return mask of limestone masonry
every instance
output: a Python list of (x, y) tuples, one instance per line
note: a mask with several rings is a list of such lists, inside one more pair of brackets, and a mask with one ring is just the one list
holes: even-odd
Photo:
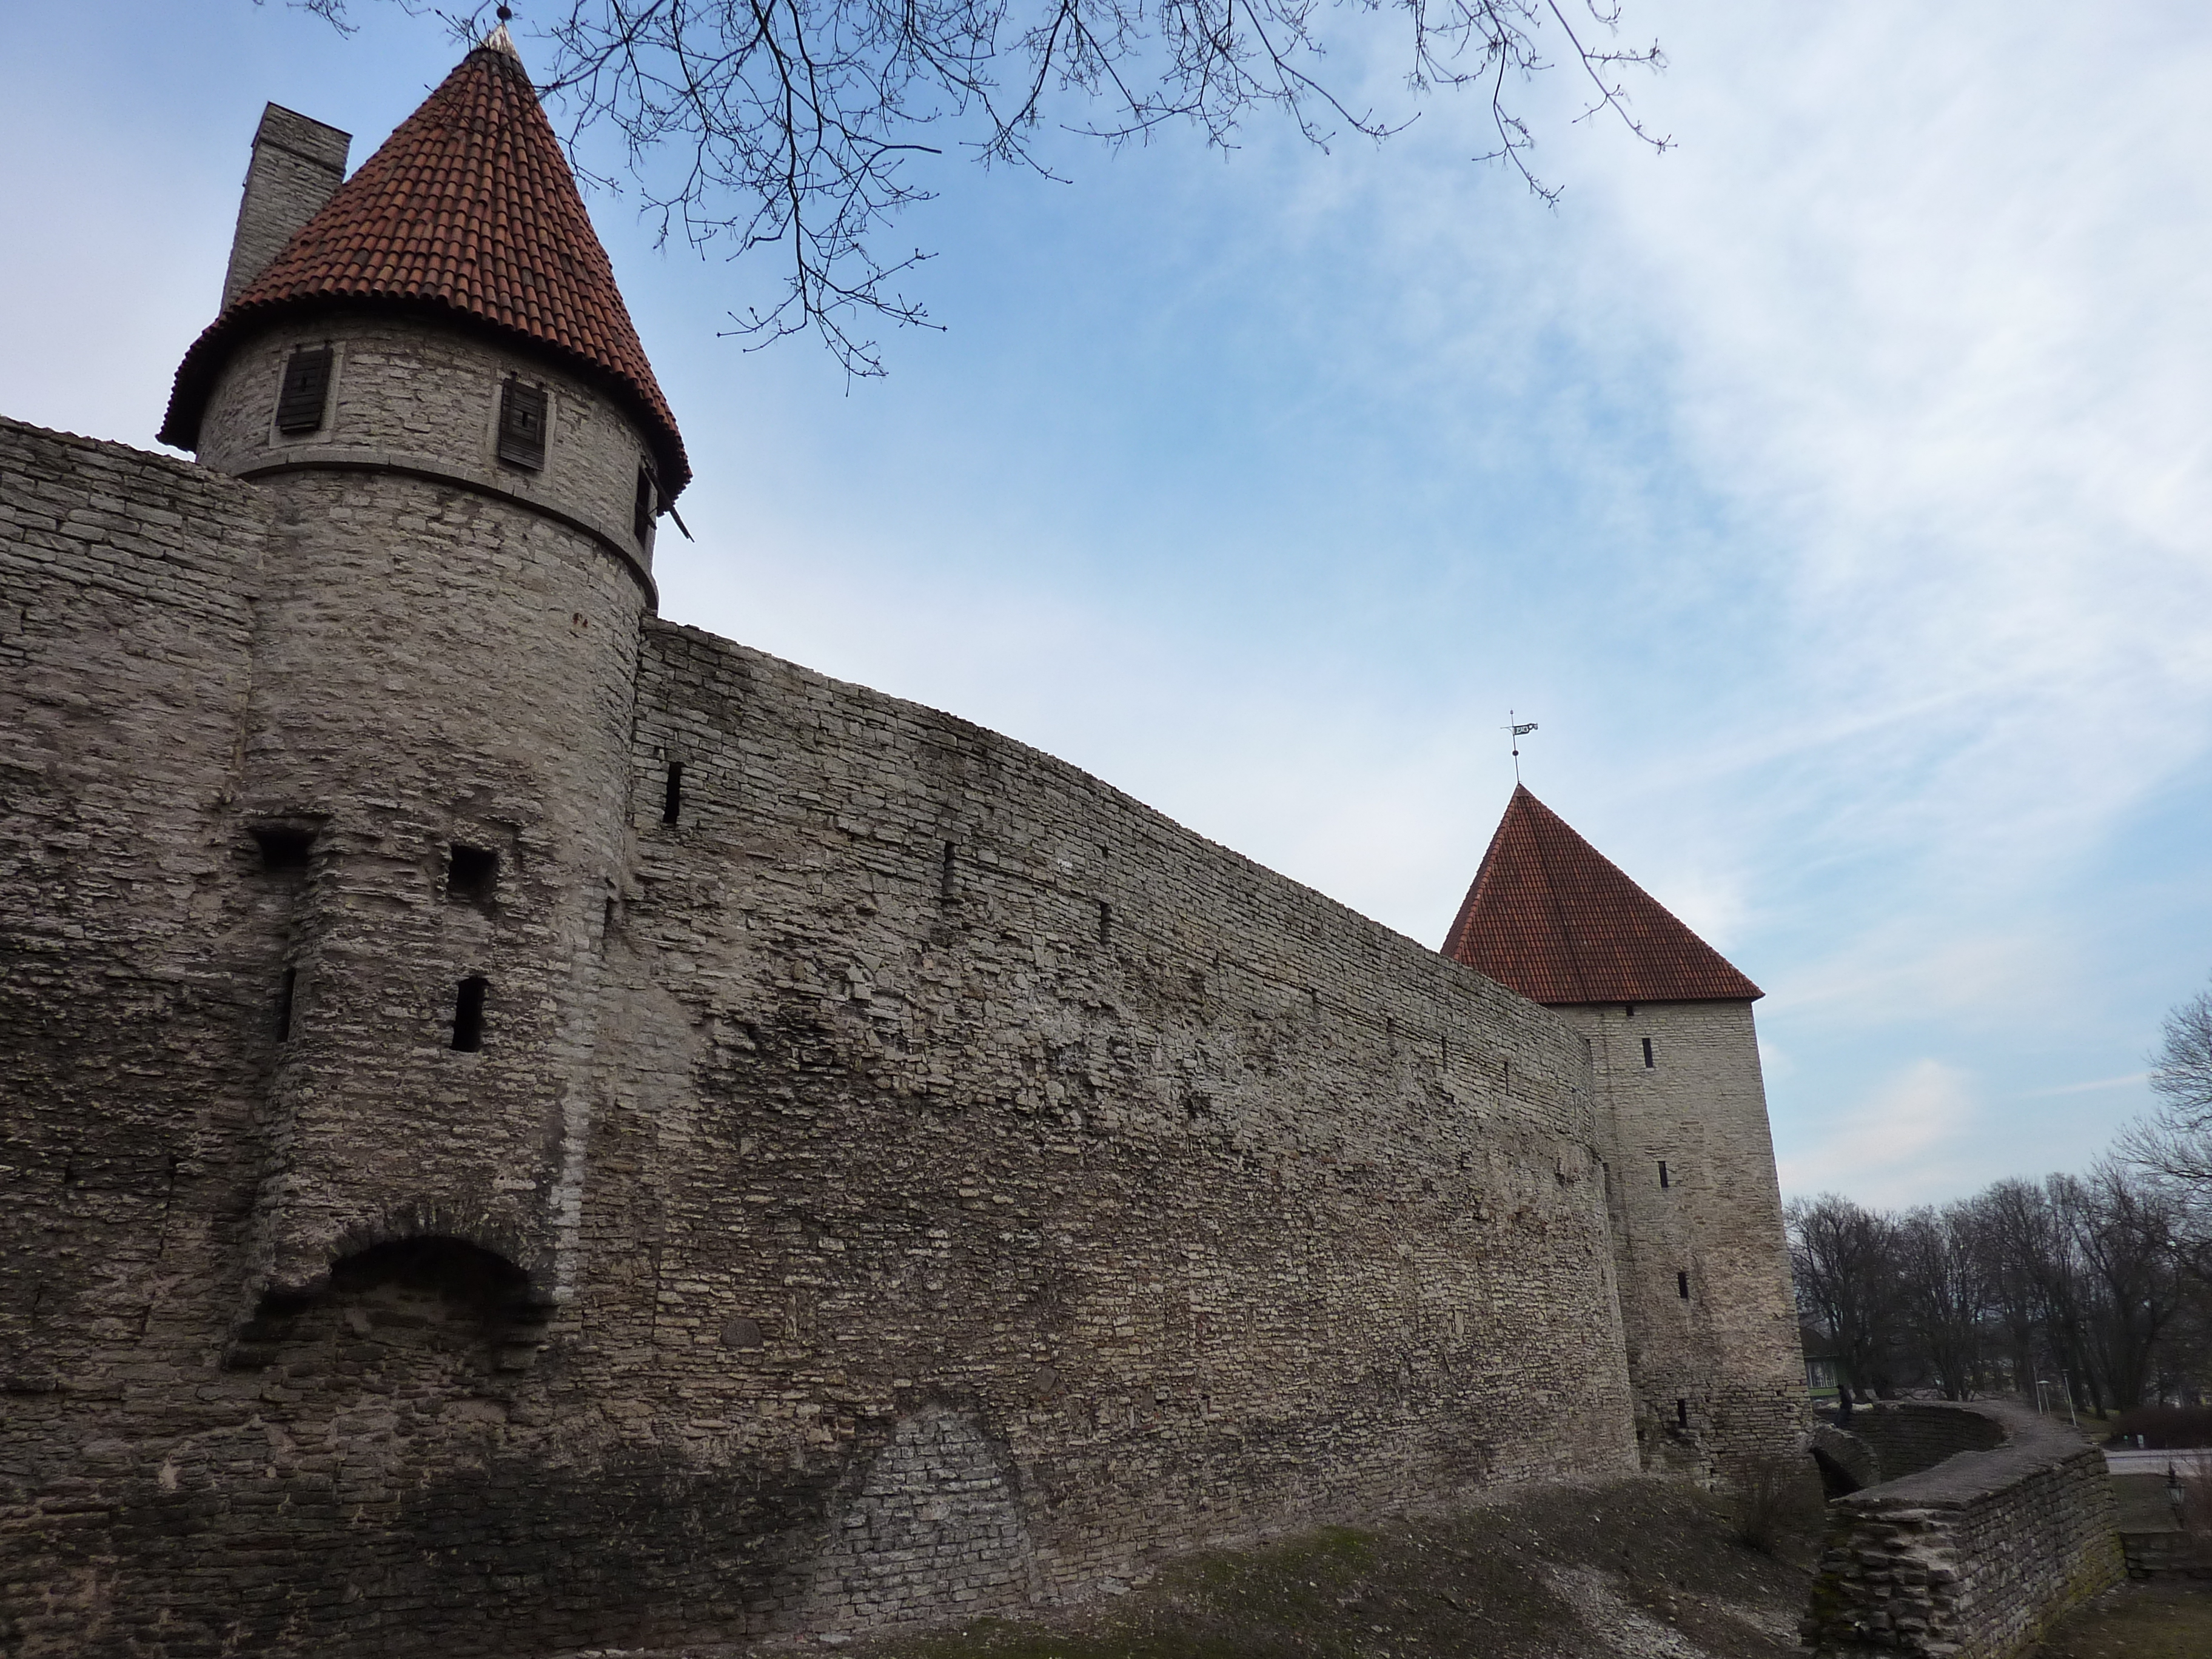
[[(1825, 1656), (1890, 1653), (1934, 1659), (2011, 1659), (2029, 1650), (2065, 1611), (2120, 1581), (2124, 1568), (2112, 1480), (2102, 1453), (2077, 1431), (2009, 1402), (1978, 1401), (1971, 1404), (1893, 1403), (1854, 1415), (1852, 1433), (1822, 1428), (1821, 1440), (1841, 1455), (1832, 1463), (1863, 1467), (1881, 1480), (1834, 1498), (1827, 1507), (1827, 1540), (1802, 1632), (1806, 1644)], [(1836, 1443), (1856, 1441), (1856, 1454)]]
[(1079, 770), (992, 732), (658, 618), (651, 570), (655, 526), (690, 476), (682, 444), (529, 82), (499, 30), (349, 179), (345, 135), (273, 106), (260, 128), (221, 315), (187, 355), (164, 430), (197, 464), (0, 421), (0, 1652), (27, 1655), (537, 1655), (587, 1645), (854, 1633), (1081, 1599), (1188, 1548), (1450, 1499), (1490, 1483), (1664, 1466), (1709, 1475), (1738, 1455), (1791, 1446), (1805, 1410), (1750, 1004), (1759, 993), (1524, 792), (1515, 796), (1445, 954), (1428, 950), (1188, 831)]

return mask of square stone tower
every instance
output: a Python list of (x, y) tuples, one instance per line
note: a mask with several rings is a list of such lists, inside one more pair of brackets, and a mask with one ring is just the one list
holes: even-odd
[(1787, 1447), (1807, 1409), (1786, 1248), (1752, 1006), (1762, 991), (1523, 787), (1517, 786), (1443, 946), (1443, 953), (1559, 1013), (1589, 1042), (1638, 1443), (1646, 1466), (1717, 1474), (1732, 1455)]

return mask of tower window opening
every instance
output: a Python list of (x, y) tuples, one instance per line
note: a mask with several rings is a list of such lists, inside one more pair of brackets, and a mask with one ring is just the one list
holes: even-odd
[(312, 830), (293, 825), (276, 824), (254, 827), (251, 832), (259, 852), (262, 869), (270, 872), (303, 872), (308, 866), (315, 833)]
[(456, 844), (450, 850), (447, 891), (448, 900), (480, 905), (489, 905), (495, 890), (499, 858), (494, 849)]
[(1101, 945), (1110, 944), (1112, 914), (1110, 902), (1101, 899), (1098, 902), (1098, 938)]
[(488, 980), (482, 976), (471, 976), (460, 981), (456, 997), (452, 1046), (456, 1052), (477, 1052), (482, 1049)]
[(1677, 1426), (1685, 1428), (1688, 1426), (1687, 1399), (1678, 1397), (1675, 1402)]
[(1656, 1064), (1653, 1049), (1653, 1040), (1647, 1036), (1641, 1040), (1643, 1064), (1645, 1068), (1652, 1068)]
[(296, 349), (286, 362), (283, 374), (275, 421), (279, 433), (294, 435), (314, 431), (323, 427), (333, 362), (333, 349), (327, 346)]
[(288, 1041), (292, 1032), (297, 975), (296, 967), (288, 966), (283, 971), (277, 1001), (275, 1025), (275, 1040), (280, 1043)]
[(1659, 1184), (1662, 1190), (1670, 1188), (1670, 1178), (1668, 1163), (1664, 1160), (1659, 1160), (1657, 1166)]
[(684, 765), (680, 763), (671, 763), (667, 769), (664, 796), (662, 819), (664, 824), (672, 826), (678, 824), (682, 808)]
[(533, 471), (544, 467), (545, 453), (548, 397), (544, 388), (527, 386), (512, 379), (503, 383), (499, 422), (497, 453), (501, 461)]
[(1634, 1003), (1624, 1004), (1624, 1017), (1628, 1018), (1634, 1018), (1636, 1009)]
[(940, 875), (940, 902), (948, 905), (956, 902), (955, 884), (957, 851), (956, 843), (949, 841), (943, 844)]
[(634, 536), (641, 544), (647, 539), (654, 518), (655, 494), (653, 475), (648, 468), (641, 465), (637, 477), (633, 522)]
[(1677, 1272), (1678, 1297), (1681, 1299), (1689, 1300), (1690, 1293), (1689, 1275), (1686, 1270)]

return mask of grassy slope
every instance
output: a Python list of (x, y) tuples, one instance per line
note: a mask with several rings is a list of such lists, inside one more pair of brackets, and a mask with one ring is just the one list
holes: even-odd
[(1370, 1528), (1334, 1528), (1251, 1550), (1198, 1557), (1176, 1564), (1126, 1596), (1046, 1621), (985, 1620), (935, 1637), (856, 1644), (843, 1652), (858, 1659), (1327, 1659), (1367, 1656), (1480, 1656), (1482, 1659), (1775, 1659), (1800, 1653), (1795, 1628), (1806, 1604), (1811, 1537), (1794, 1534), (1778, 1561), (1735, 1542), (1720, 1501), (1679, 1480), (1632, 1478), (1505, 1491), (1462, 1514), (1393, 1522)]

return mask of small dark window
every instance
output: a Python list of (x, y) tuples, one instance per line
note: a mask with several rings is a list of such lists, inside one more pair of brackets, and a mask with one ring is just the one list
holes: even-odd
[(446, 896), (452, 900), (481, 905), (489, 904), (495, 896), (499, 858), (495, 850), (457, 844), (451, 848)]
[(635, 538), (641, 544), (647, 539), (654, 516), (655, 492), (653, 477), (649, 469), (641, 466), (637, 476), (633, 524)]
[(276, 427), (281, 434), (295, 434), (315, 431), (323, 425), (333, 361), (332, 348), (325, 346), (296, 349), (285, 362), (276, 412)]
[(1635, 1013), (1635, 1006), (1632, 1003), (1624, 1005), (1624, 1016), (1629, 1018), (1633, 1018)]
[(307, 868), (314, 836), (313, 830), (290, 825), (255, 826), (251, 831), (260, 853), (262, 869), (272, 872), (297, 872)]
[(276, 1021), (276, 1040), (280, 1043), (289, 1040), (292, 1029), (297, 975), (295, 968), (288, 966), (283, 970), (280, 985)]
[(499, 424), (498, 454), (501, 461), (528, 469), (540, 469), (544, 463), (548, 398), (545, 391), (510, 380), (503, 384)]
[(681, 811), (684, 768), (682, 763), (671, 763), (667, 769), (665, 788), (662, 821), (664, 824), (672, 826), (678, 823)]
[(1660, 1160), (1657, 1166), (1659, 1184), (1662, 1189), (1667, 1189), (1671, 1185), (1667, 1161)]
[(1655, 1067), (1652, 1038), (1645, 1037), (1642, 1039), (1642, 1048), (1643, 1065), (1647, 1068)]
[(452, 1046), (455, 1051), (475, 1052), (482, 1050), (488, 981), (481, 976), (471, 976), (459, 982), (456, 998)]
[(1110, 944), (1112, 916), (1110, 903), (1103, 900), (1098, 902), (1098, 941), (1103, 945)]
[(1686, 1271), (1677, 1271), (1678, 1296), (1682, 1299), (1688, 1299), (1690, 1296), (1689, 1277)]
[(949, 905), (956, 901), (955, 888), (957, 849), (955, 842), (948, 842), (943, 844), (940, 877), (940, 902)]
[(1688, 1425), (1687, 1401), (1684, 1398), (1678, 1398), (1675, 1402), (1677, 1424), (1679, 1427), (1687, 1428)]

